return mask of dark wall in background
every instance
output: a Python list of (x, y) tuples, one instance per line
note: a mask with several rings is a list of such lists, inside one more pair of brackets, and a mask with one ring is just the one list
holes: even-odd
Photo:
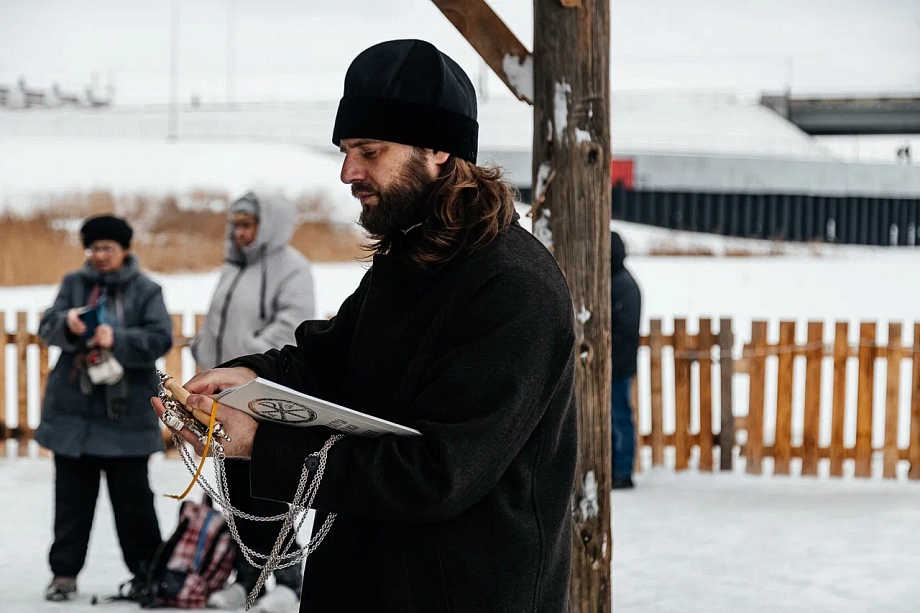
[[(828, 197), (787, 194), (713, 193), (634, 190), (617, 187), (612, 190), (612, 219), (666, 228), (709, 233), (738, 237), (788, 241), (887, 246), (920, 246), (918, 235), (920, 220), (920, 199), (851, 197)], [(531, 189), (519, 189), (521, 202), (530, 203)]]
[(776, 240), (888, 246), (913, 246), (918, 244), (917, 229), (920, 222), (920, 199), (869, 198), (865, 197), (829, 197), (782, 194), (699, 193), (631, 190), (618, 187), (613, 189), (612, 215), (614, 219), (667, 228), (712, 233), (728, 236)]

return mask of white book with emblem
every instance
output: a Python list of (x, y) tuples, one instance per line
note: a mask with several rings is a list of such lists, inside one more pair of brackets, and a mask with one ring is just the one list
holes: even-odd
[(261, 421), (270, 421), (296, 427), (325, 426), (346, 434), (368, 437), (377, 437), (383, 434), (394, 434), (404, 436), (421, 436), (417, 430), (347, 408), (297, 391), (260, 377), (241, 386), (225, 390), (214, 397), (220, 403), (242, 411)]

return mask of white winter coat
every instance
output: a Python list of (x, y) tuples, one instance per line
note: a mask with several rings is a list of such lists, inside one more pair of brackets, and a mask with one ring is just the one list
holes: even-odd
[(257, 193), (260, 207), (260, 217), (256, 240), (243, 250), (236, 247), (232, 238), (232, 225), (228, 220), (225, 262), (203, 326), (192, 343), (191, 350), (201, 369), (209, 369), (239, 356), (265, 352), (294, 342), (294, 331), (303, 321), (314, 317), (314, 296), (311, 266), (305, 257), (288, 244), (294, 230), (296, 213), (293, 203), (280, 197)]

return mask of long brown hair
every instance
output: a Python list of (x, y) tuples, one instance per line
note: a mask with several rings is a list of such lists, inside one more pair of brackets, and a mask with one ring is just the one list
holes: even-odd
[[(458, 258), (486, 246), (507, 230), (514, 219), (515, 188), (503, 179), (503, 170), (495, 166), (481, 167), (452, 155), (441, 167), (440, 176), (436, 179), (426, 207), (426, 217), (422, 225), (422, 239), (412, 254), (412, 258), (425, 270), (435, 270)], [(366, 248), (373, 254), (387, 253), (394, 244), (394, 235), (384, 236), (372, 236), (373, 242)]]

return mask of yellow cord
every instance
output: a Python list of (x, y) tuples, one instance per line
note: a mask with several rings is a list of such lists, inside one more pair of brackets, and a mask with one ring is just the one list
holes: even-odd
[(209, 450), (213, 435), (216, 419), (218, 404), (218, 400), (213, 400), (209, 423), (207, 436), (202, 457), (196, 472), (188, 486), (181, 495), (164, 495), (167, 497), (176, 500), (182, 500), (190, 493), (197, 481), (203, 469)]

